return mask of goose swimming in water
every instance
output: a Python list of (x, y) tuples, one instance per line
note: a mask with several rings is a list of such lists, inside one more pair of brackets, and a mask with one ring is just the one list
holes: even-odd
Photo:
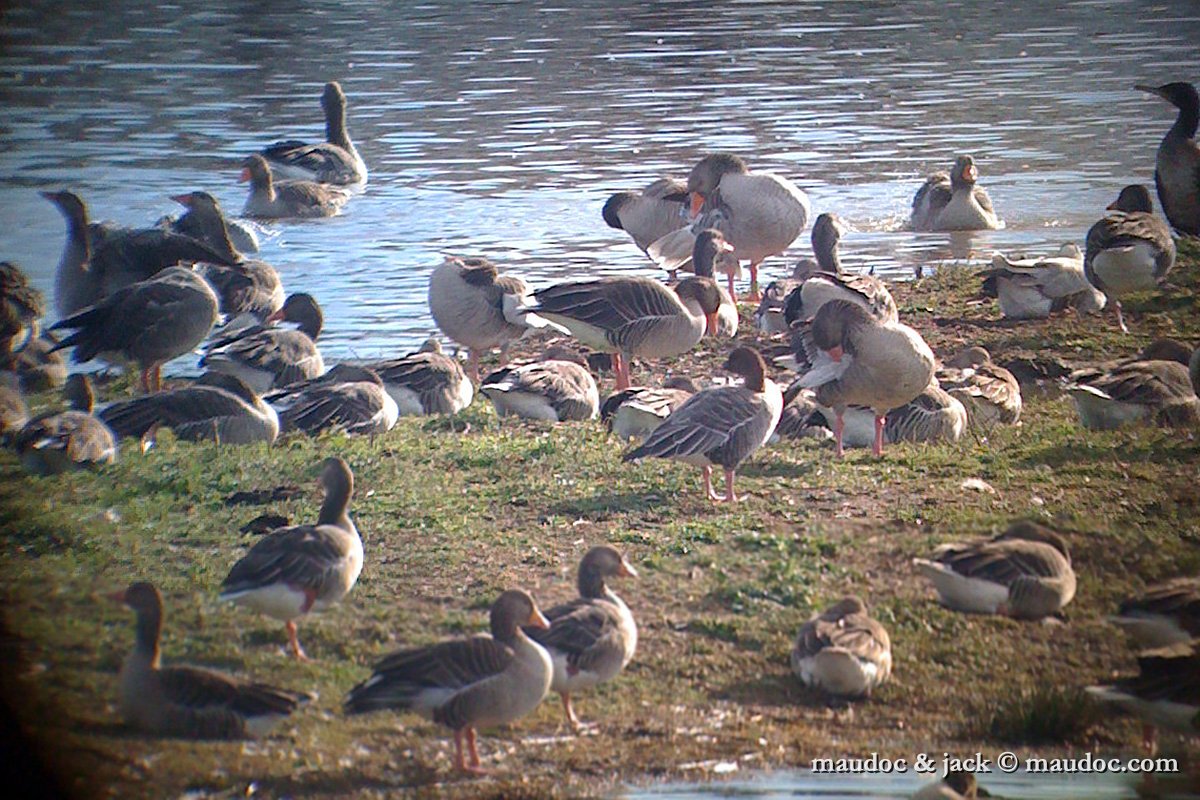
[(351, 140), (346, 125), (346, 97), (339, 83), (333, 80), (325, 84), (320, 100), (325, 119), (326, 142), (311, 144), (295, 140), (281, 141), (266, 148), (260, 153), (280, 178), (341, 185), (365, 183), (368, 177), (366, 165)]
[(966, 231), (996, 229), (1002, 227), (987, 193), (977, 185), (978, 170), (971, 155), (960, 155), (950, 172), (938, 172), (930, 175), (914, 197), (912, 205), (911, 227), (915, 231)]

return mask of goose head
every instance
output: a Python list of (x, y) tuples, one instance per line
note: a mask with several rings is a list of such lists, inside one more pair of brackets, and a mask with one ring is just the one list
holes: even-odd
[(516, 637), (521, 627), (549, 628), (549, 622), (540, 611), (531, 595), (522, 590), (507, 590), (501, 594), (493, 604), (490, 613), (490, 628), (493, 638), (504, 643), (512, 642)]
[(706, 321), (706, 335), (715, 336), (717, 331), (717, 313), (722, 301), (719, 287), (712, 278), (700, 276), (691, 276), (679, 282), (675, 288), (675, 292), (691, 313), (695, 313), (694, 308), (698, 307), (705, 317)]
[(1174, 82), (1155, 87), (1147, 85), (1135, 85), (1136, 89), (1156, 95), (1182, 110), (1190, 109), (1194, 111), (1200, 107), (1200, 95), (1193, 84), (1185, 82)]
[(858, 304), (844, 300), (832, 300), (823, 305), (814, 317), (811, 326), (811, 333), (816, 346), (827, 353), (836, 361), (840, 361), (844, 353), (855, 354), (855, 340), (859, 331), (877, 324), (868, 311)]
[(738, 347), (731, 352), (721, 369), (744, 378), (744, 386), (752, 391), (761, 392), (765, 389), (766, 366), (762, 356), (754, 349), (747, 347)]
[(1139, 184), (1132, 184), (1123, 188), (1114, 202), (1107, 206), (1107, 210), (1120, 211), (1128, 213), (1153, 213), (1153, 204), (1149, 192), (1146, 186)]
[(846, 596), (820, 614), (821, 618), (828, 620), (838, 620), (854, 614), (865, 614), (867, 610), (866, 606), (861, 599), (855, 596)]
[(699, 214), (705, 200), (716, 191), (723, 177), (727, 174), (743, 174), (749, 171), (745, 162), (738, 156), (726, 153), (718, 153), (705, 156), (690, 172), (687, 183), (687, 189), (691, 199), (691, 210), (692, 216)]
[(723, 234), (718, 229), (710, 228), (700, 232), (697, 236), (693, 248), (693, 262), (695, 275), (712, 278), (717, 268), (727, 266), (736, 267), (736, 259), (732, 257), (735, 247), (727, 241)]
[(606, 579), (613, 577), (638, 577), (637, 571), (619, 551), (609, 545), (600, 545), (593, 548), (586, 553), (579, 565), (577, 579), (580, 597), (593, 598), (603, 597), (606, 593)]
[(72, 409), (86, 413), (91, 413), (94, 408), (94, 393), (91, 381), (86, 374), (74, 373), (68, 377), (63, 389), (63, 395)]
[(952, 189), (956, 190), (962, 187), (972, 186), (978, 181), (978, 170), (975, 164), (973, 157), (969, 155), (960, 155), (956, 160), (950, 174), (952, 186)]
[(980, 346), (972, 346), (959, 352), (952, 358), (946, 362), (946, 366), (958, 369), (966, 369), (980, 366), (991, 361), (990, 353), (984, 348)]
[(345, 110), (346, 102), (346, 97), (339, 83), (334, 80), (325, 84), (321, 97), (321, 107), (327, 116), (333, 113), (340, 113)]
[(77, 194), (64, 190), (51, 192), (40, 192), (41, 196), (48, 200), (56, 206), (69, 224), (84, 226), (87, 224), (88, 216), (87, 208), (84, 202)]
[(837, 273), (840, 268), (838, 249), (842, 235), (847, 231), (847, 227), (836, 214), (829, 213), (821, 213), (814, 223), (811, 235), (812, 248), (817, 260), (820, 269), (829, 272)]
[(296, 293), (287, 297), (282, 307), (265, 319), (268, 324), (280, 321), (296, 322), (298, 329), (315, 341), (323, 328), (323, 313), (319, 303), (308, 293)]
[(239, 177), (239, 182), (250, 182), (255, 189), (270, 188), (272, 184), (272, 173), (268, 162), (260, 155), (254, 154), (246, 158), (242, 163), (242, 171)]

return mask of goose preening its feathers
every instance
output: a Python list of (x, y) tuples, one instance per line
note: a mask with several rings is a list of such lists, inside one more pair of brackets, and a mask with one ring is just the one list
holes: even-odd
[(1076, 244), (1064, 244), (1055, 256), (1036, 258), (1012, 258), (997, 252), (992, 256), (992, 269), (985, 271), (984, 293), (998, 298), (1003, 317), (1017, 320), (1044, 319), (1054, 312), (1071, 307), (1080, 313), (1097, 313), (1106, 306), (1107, 297), (1089, 282), (1084, 270), (1084, 256)]
[(339, 83), (332, 81), (325, 84), (320, 100), (325, 119), (326, 141), (314, 144), (293, 140), (277, 142), (261, 151), (261, 155), (281, 178), (314, 181), (321, 183), (339, 185), (365, 183), (368, 176), (366, 165), (349, 137), (346, 122), (346, 97)]
[(1003, 227), (986, 192), (977, 185), (978, 170), (971, 155), (961, 155), (957, 159), (950, 172), (938, 172), (930, 175), (914, 197), (912, 205), (911, 226), (914, 231), (969, 231), (995, 229)]
[(640, 193), (620, 192), (609, 197), (602, 209), (602, 217), (609, 227), (627, 232), (639, 248), (645, 253), (652, 243), (687, 224), (688, 210), (688, 188), (686, 182), (673, 177), (662, 177), (654, 181)]
[(874, 689), (889, 679), (892, 666), (890, 637), (881, 623), (869, 616), (866, 607), (859, 598), (850, 596), (815, 615), (801, 627), (791, 654), (791, 664), (794, 674), (806, 685), (836, 696), (859, 697), (871, 694)]

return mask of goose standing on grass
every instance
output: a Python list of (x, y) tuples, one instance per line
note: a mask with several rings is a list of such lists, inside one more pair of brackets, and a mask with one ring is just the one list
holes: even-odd
[(143, 391), (159, 391), (162, 387), (161, 368), (164, 363), (189, 352), (203, 341), (218, 319), (218, 299), (209, 284), (190, 268), (172, 267), (147, 280), (132, 284), (105, 297), (100, 302), (56, 323), (50, 330), (75, 329), (73, 333), (56, 345), (55, 349), (74, 347), (73, 362), (83, 363), (99, 356), (107, 360), (135, 362), (141, 367), (140, 384)]
[(244, 216), (261, 219), (310, 218), (335, 216), (351, 197), (345, 189), (305, 180), (274, 180), (271, 168), (262, 156), (252, 155), (243, 160), (239, 182), (250, 182), (250, 192), (242, 212)]
[(950, 172), (939, 172), (931, 174), (915, 196), (912, 205), (911, 227), (915, 231), (968, 231), (997, 229), (1002, 227), (987, 193), (977, 185), (978, 170), (971, 155), (960, 155)]
[(42, 293), (32, 286), (24, 272), (14, 263), (0, 261), (0, 369), (12, 369), (13, 354), (20, 351), (39, 334), (39, 319), (46, 312)]
[(44, 413), (25, 425), (17, 440), (17, 449), (24, 467), (30, 472), (40, 475), (56, 474), (72, 469), (96, 466), (115, 462), (119, 448), (113, 432), (93, 414), (94, 398), (91, 382), (86, 375), (72, 374), (64, 387), (64, 393), (70, 404), (70, 411)]
[[(739, 266), (732, 255), (734, 248), (725, 239), (722, 233), (715, 229), (706, 229), (697, 235), (693, 251), (693, 267), (697, 276), (715, 279), (715, 271), (724, 269), (723, 265), (731, 262), (736, 270)], [(720, 338), (732, 338), (736, 336), (739, 324), (739, 311), (731, 295), (717, 284), (721, 297), (717, 313), (717, 322), (716, 335)]]
[(1144, 652), (1138, 656), (1139, 675), (1118, 679), (1114, 684), (1087, 687), (1086, 692), (1101, 703), (1114, 706), (1142, 720), (1143, 724), (1143, 745), (1152, 756), (1156, 751), (1156, 728), (1161, 727), (1194, 737), (1200, 729), (1197, 720), (1200, 716), (1200, 649), (1196, 642), (1183, 644)]
[(278, 435), (280, 428), (277, 413), (245, 384), (234, 376), (208, 373), (193, 383), (177, 389), (149, 394), (109, 404), (99, 411), (98, 416), (119, 438), (133, 437), (143, 439), (144, 444), (150, 444), (158, 428), (170, 428), (178, 438), (189, 441), (212, 440), (225, 444), (272, 443)]
[(310, 144), (295, 140), (281, 141), (266, 148), (260, 153), (280, 178), (313, 181), (326, 184), (344, 185), (366, 183), (368, 175), (366, 165), (349, 137), (346, 122), (346, 97), (339, 83), (332, 81), (325, 84), (320, 100), (325, 119), (326, 142)]
[(662, 177), (654, 181), (640, 193), (620, 192), (609, 197), (602, 210), (602, 216), (608, 227), (626, 231), (643, 253), (655, 241), (687, 224), (688, 190), (686, 182), (673, 177)]
[(1200, 637), (1200, 577), (1180, 577), (1149, 586), (1141, 593), (1122, 602), (1116, 615), (1109, 617), (1109, 621), (1126, 631), (1132, 638), (1140, 649), (1152, 649), (1187, 643)]
[(553, 667), (551, 690), (560, 694), (568, 724), (577, 729), (582, 726), (571, 705), (571, 695), (612, 679), (631, 661), (636, 651), (638, 632), (632, 613), (620, 597), (607, 586), (606, 579), (614, 577), (637, 577), (637, 570), (614, 547), (603, 545), (589, 549), (579, 564), (577, 578), (579, 598), (551, 608), (545, 612), (550, 628), (529, 628), (526, 633), (549, 652)]
[(882, 456), (884, 429), (887, 413), (913, 400), (928, 387), (933, 377), (935, 361), (932, 351), (916, 331), (898, 322), (882, 322), (873, 317), (863, 306), (841, 299), (825, 303), (813, 319), (811, 327), (812, 343), (818, 350), (814, 368), (800, 378), (801, 386), (816, 389), (816, 401), (821, 405), (834, 409), (836, 415), (834, 432), (838, 456), (843, 456), (844, 412), (849, 405), (859, 405), (872, 409), (875, 415), (874, 455)]
[(444, 354), (439, 341), (431, 337), (418, 352), (395, 359), (373, 362), (363, 365), (378, 375), (388, 393), (396, 403), (400, 416), (441, 414), (453, 415), (469, 406), (474, 396), (473, 384), (457, 360)]
[[(266, 325), (236, 330), (229, 336), (217, 339), (209, 345), (199, 365), (209, 371), (237, 376), (257, 393), (263, 394), (274, 388), (318, 377), (325, 372), (324, 362), (316, 343), (323, 327), (323, 313), (315, 298), (305, 293), (297, 293), (288, 297), (280, 309), (266, 317)], [(269, 327), (274, 322), (297, 322), (297, 329)]]
[(279, 416), (281, 430), (285, 432), (297, 430), (313, 435), (332, 428), (339, 428), (350, 434), (374, 435), (383, 433), (393, 428), (399, 416), (398, 405), (388, 392), (379, 376), (368, 368), (347, 364), (338, 364), (319, 377), (290, 384), (265, 396), (264, 400), (274, 408)]
[(715, 335), (721, 298), (718, 286), (710, 278), (690, 277), (678, 283), (673, 290), (652, 279), (617, 277), (559, 284), (537, 290), (531, 311), (565, 328), (584, 345), (596, 351), (613, 353), (617, 391), (631, 387), (629, 361), (634, 357), (657, 359), (677, 356), (693, 348), (706, 333)]
[(1190, 363), (1156, 357), (1151, 359), (1141, 358), (1076, 370), (1070, 374), (1066, 389), (1075, 402), (1081, 424), (1088, 429), (1109, 430), (1130, 425), (1147, 423), (1167, 427), (1188, 427), (1200, 425), (1200, 401), (1195, 390), (1200, 384), (1200, 347), (1191, 354)]
[(1089, 282), (1084, 272), (1084, 256), (1076, 244), (1064, 244), (1055, 256), (1042, 258), (1014, 259), (997, 252), (992, 256), (992, 269), (985, 271), (984, 295), (997, 297), (1004, 318), (1019, 320), (1048, 318), (1050, 314), (1070, 307), (1082, 314), (1099, 313), (1105, 306), (1108, 298)]
[[(743, 384), (709, 388), (695, 394), (678, 408), (638, 447), (624, 454), (622, 460), (626, 462), (647, 457), (670, 458), (701, 467), (706, 497), (717, 502), (735, 502), (739, 500), (734, 490), (734, 478), (737, 467), (767, 442), (777, 426), (784, 405), (781, 390), (766, 374), (766, 366), (760, 354), (751, 348), (739, 347), (731, 352), (723, 368), (744, 378)], [(725, 496), (717, 495), (712, 487), (711, 472), (714, 465), (722, 466), (725, 474)]]
[(239, 739), (262, 736), (275, 724), (312, 699), (311, 695), (277, 688), (266, 684), (246, 681), (212, 670), (189, 666), (162, 667), (160, 650), (163, 610), (162, 596), (151, 583), (139, 582), (109, 597), (128, 606), (136, 612), (136, 645), (123, 663), (118, 677), (120, 710), (128, 725), (151, 734), (191, 739)]
[(1181, 235), (1200, 236), (1200, 148), (1195, 139), (1200, 117), (1200, 97), (1195, 86), (1185, 82), (1175, 82), (1156, 87), (1138, 85), (1134, 88), (1157, 95), (1175, 106), (1179, 111), (1175, 122), (1163, 139), (1157, 151), (1155, 179), (1158, 196), (1164, 212), (1172, 227)]
[(699, 390), (694, 382), (684, 376), (668, 379), (662, 388), (634, 387), (614, 393), (606, 398), (600, 409), (600, 417), (607, 427), (622, 440), (643, 439), (651, 433), (675, 410)]
[(940, 386), (961, 402), (968, 409), (971, 425), (987, 430), (998, 424), (1012, 425), (1018, 422), (1022, 408), (1022, 401), (1019, 383), (1010, 371), (994, 363), (988, 351), (981, 346), (972, 346), (959, 352), (937, 371), (936, 378)]
[[(883, 444), (953, 442), (958, 441), (968, 429), (969, 416), (963, 402), (937, 385), (936, 381), (927, 386), (914, 400), (886, 412), (883, 428)], [(875, 412), (870, 408), (859, 406), (849, 406), (842, 415), (843, 425), (842, 441), (844, 447), (872, 447), (875, 439)], [(829, 427), (836, 427), (837, 414), (835, 410), (818, 403), (817, 408)]]
[(554, 671), (548, 652), (525, 634), (521, 627), (547, 628), (549, 624), (528, 592), (513, 590), (503, 592), (490, 608), (491, 637), (483, 635), (393, 652), (377, 664), (371, 677), (353, 688), (345, 698), (344, 711), (351, 715), (380, 710), (408, 710), (454, 730), (455, 768), (468, 774), (484, 774), (476, 745), (476, 729), (508, 724), (533, 712), (549, 692)]
[(508, 345), (531, 331), (546, 327), (550, 324), (536, 314), (522, 313), (522, 309), (529, 304), (529, 290), (523, 279), (510, 275), (500, 275), (495, 265), (486, 258), (460, 258), (448, 256), (432, 273), (428, 293), (428, 300), (432, 316), (439, 329), (449, 338), (468, 349), (468, 374), (472, 380), (478, 380), (481, 354), (496, 347), (500, 347), (500, 367), (506, 366)]
[(1143, 185), (1130, 185), (1122, 189), (1117, 199), (1108, 207), (1109, 213), (1087, 232), (1084, 271), (1089, 282), (1114, 302), (1120, 327), (1123, 332), (1129, 332), (1123, 318), (1120, 298), (1130, 293), (1157, 289), (1175, 263), (1176, 248), (1167, 225), (1153, 214), (1152, 204), (1148, 190)]
[(869, 615), (863, 602), (857, 597), (849, 596), (808, 620), (801, 628), (791, 654), (792, 670), (802, 683), (836, 696), (851, 697), (869, 696), (873, 690), (889, 679), (892, 666), (890, 638), (884, 626)]
[(1007, 615), (1019, 619), (1038, 620), (1058, 613), (1074, 598), (1076, 579), (1067, 545), (1061, 536), (1042, 525), (1028, 521), (1017, 521), (1002, 533), (989, 540), (967, 544), (946, 544), (936, 549), (933, 559), (913, 559), (918, 571), (932, 582), (939, 595), (940, 602), (951, 609), (972, 613)]
[(977, 781), (973, 773), (962, 770), (952, 770), (947, 772), (944, 778), (934, 783), (926, 785), (912, 795), (911, 800), (974, 800), (978, 797), (987, 795), (980, 795)]
[(341, 601), (353, 588), (363, 567), (364, 554), (362, 540), (348, 512), (355, 479), (348, 464), (340, 457), (330, 457), (323, 464), (320, 479), (325, 496), (315, 525), (302, 525), (279, 528), (258, 541), (232, 568), (222, 584), (220, 598), (284, 622), (292, 655), (303, 662), (309, 660), (298, 640), (296, 620), (313, 611), (321, 611)]
[(599, 393), (595, 380), (583, 362), (556, 357), (516, 367), (505, 367), (488, 375), (481, 383), (480, 390), (495, 405), (498, 415), (555, 422), (596, 419), (599, 412)]

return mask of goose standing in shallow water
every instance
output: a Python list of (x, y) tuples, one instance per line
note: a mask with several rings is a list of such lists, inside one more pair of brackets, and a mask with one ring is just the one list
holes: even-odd
[(316, 524), (279, 528), (258, 541), (232, 568), (222, 584), (221, 598), (284, 622), (292, 655), (303, 662), (309, 660), (298, 641), (296, 620), (312, 611), (320, 611), (341, 601), (353, 588), (363, 567), (364, 554), (362, 540), (348, 512), (354, 485), (353, 474), (344, 459), (333, 457), (324, 462), (320, 478), (325, 495)]
[(1002, 226), (985, 191), (977, 185), (978, 171), (972, 156), (963, 155), (958, 157), (950, 173), (940, 172), (931, 174), (915, 196), (912, 205), (911, 227), (915, 231), (967, 231), (997, 229)]
[(626, 231), (643, 253), (655, 241), (687, 224), (688, 190), (685, 182), (671, 177), (664, 177), (656, 180), (639, 193), (629, 192), (616, 193), (609, 197), (602, 210), (602, 216), (608, 227)]
[(1129, 332), (1123, 318), (1120, 297), (1133, 292), (1153, 290), (1161, 283), (1174, 264), (1176, 248), (1167, 225), (1154, 215), (1149, 191), (1143, 185), (1130, 185), (1122, 189), (1117, 199), (1108, 208), (1110, 213), (1092, 226), (1087, 233), (1084, 271), (1089, 282), (1114, 302), (1120, 327), (1123, 332)]
[(148, 733), (192, 739), (237, 739), (262, 736), (273, 725), (313, 698), (309, 695), (281, 689), (265, 684), (245, 681), (216, 671), (189, 666), (161, 667), (160, 645), (163, 611), (162, 595), (151, 583), (139, 582), (109, 597), (130, 606), (137, 614), (135, 647), (123, 662), (119, 675), (119, 707), (128, 724)]
[[(626, 462), (647, 457), (670, 458), (701, 467), (706, 497), (717, 502), (735, 502), (739, 500), (734, 490), (734, 478), (737, 467), (767, 442), (777, 426), (783, 408), (783, 398), (780, 389), (766, 374), (765, 362), (757, 351), (743, 346), (731, 352), (723, 368), (744, 377), (744, 384), (709, 388), (695, 394), (672, 413), (641, 445), (626, 453), (621, 459)], [(712, 465), (721, 465), (725, 474), (725, 496), (717, 495), (712, 486), (711, 475)]]
[(1178, 108), (1179, 112), (1175, 122), (1163, 139), (1157, 151), (1155, 178), (1157, 192), (1165, 214), (1174, 229), (1182, 235), (1200, 236), (1200, 148), (1195, 139), (1200, 119), (1200, 95), (1194, 85), (1186, 82), (1175, 82), (1156, 87), (1138, 85), (1134, 88), (1157, 95)]
[(1040, 258), (1017, 259), (1008, 257), (998, 252), (992, 255), (992, 269), (985, 271), (983, 293), (998, 299), (1004, 318), (1019, 320), (1048, 318), (1050, 314), (1070, 307), (1081, 313), (1097, 313), (1105, 307), (1108, 298), (1088, 281), (1084, 271), (1084, 256), (1076, 244), (1064, 244), (1055, 256)]
[(469, 406), (474, 396), (474, 387), (458, 360), (444, 354), (438, 339), (430, 338), (418, 352), (395, 359), (372, 362), (364, 365), (379, 376), (385, 388), (397, 405), (400, 416), (444, 414), (453, 415)]
[(142, 438), (148, 443), (159, 427), (170, 428), (178, 438), (189, 441), (212, 440), (225, 444), (272, 443), (279, 433), (279, 420), (276, 412), (235, 376), (209, 373), (193, 383), (174, 390), (162, 391), (108, 404), (96, 415), (120, 438), (131, 437)]
[(250, 192), (242, 212), (244, 216), (262, 219), (310, 218), (335, 216), (351, 196), (346, 190), (324, 184), (304, 180), (282, 181), (274, 180), (270, 166), (262, 156), (252, 155), (243, 161), (239, 182), (250, 182)]
[(119, 451), (115, 435), (103, 422), (93, 415), (94, 397), (90, 380), (83, 374), (73, 374), (68, 379), (63, 391), (71, 406), (70, 410), (39, 415), (24, 426), (18, 438), (16, 447), (24, 467), (30, 472), (40, 475), (56, 474), (72, 469), (96, 466), (114, 462)]
[(261, 154), (280, 178), (312, 181), (338, 185), (366, 183), (368, 175), (366, 165), (349, 137), (346, 122), (346, 97), (339, 83), (332, 81), (325, 84), (320, 100), (325, 119), (326, 142), (310, 144), (295, 140), (280, 141), (264, 149)]
[(892, 666), (890, 638), (884, 626), (869, 615), (863, 602), (858, 597), (848, 596), (824, 611), (816, 614), (801, 627), (791, 654), (791, 664), (794, 674), (806, 685), (837, 696), (859, 697), (869, 694), (889, 679)]
[[(264, 394), (273, 388), (319, 377), (326, 369), (316, 341), (323, 327), (324, 316), (315, 298), (305, 293), (297, 293), (288, 297), (279, 310), (268, 315), (265, 325), (236, 330), (229, 336), (215, 339), (208, 347), (199, 365), (209, 371), (236, 376), (257, 393)], [(269, 326), (276, 322), (296, 322), (297, 330)]]
[(606, 579), (614, 577), (638, 577), (636, 569), (614, 547), (603, 545), (589, 549), (579, 564), (577, 576), (578, 599), (547, 609), (545, 615), (550, 624), (549, 629), (531, 628), (525, 632), (548, 651), (553, 665), (552, 691), (559, 693), (568, 723), (575, 728), (582, 726), (571, 705), (571, 695), (612, 679), (630, 662), (636, 651), (638, 633), (635, 621), (628, 607), (606, 584)]
[[(344, 711), (351, 715), (380, 710), (408, 710), (454, 730), (456, 769), (471, 774), (484, 774), (476, 745), (476, 729), (511, 723), (533, 712), (549, 692), (554, 671), (548, 651), (528, 637), (521, 627), (547, 628), (549, 624), (528, 592), (511, 590), (503, 592), (490, 608), (491, 637), (483, 635), (397, 651), (378, 662), (371, 677), (353, 688), (345, 698)], [(471, 762), (465, 758), (464, 743)]]
[(595, 419), (599, 411), (599, 394), (595, 380), (582, 362), (560, 358), (550, 358), (516, 367), (505, 367), (486, 376), (481, 383), (479, 391), (491, 400), (500, 416), (510, 415), (528, 419), (543, 420), (552, 422)]

